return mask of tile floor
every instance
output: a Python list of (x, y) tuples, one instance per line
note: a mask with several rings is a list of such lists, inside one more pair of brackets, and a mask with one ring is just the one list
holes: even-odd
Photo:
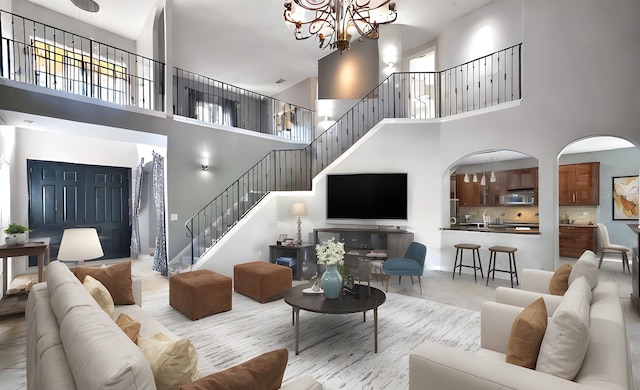
[[(480, 279), (475, 284), (473, 274), (456, 275), (453, 281), (451, 272), (428, 270), (422, 281), (424, 294), (420, 295), (417, 279), (413, 285), (406, 276), (399, 286), (397, 277), (392, 278), (389, 289), (394, 292), (435, 301), (478, 311), (483, 302), (494, 299), (495, 288), (499, 286), (510, 286), (509, 281), (502, 279), (495, 279), (485, 286), (485, 280)], [(0, 382), (3, 389), (26, 389), (25, 334), (25, 323), (23, 314), (0, 318)], [(630, 346), (632, 369), (634, 373), (634, 389), (640, 390), (640, 339), (640, 314), (631, 308), (630, 300), (631, 288), (631, 278), (629, 274), (623, 274), (620, 261), (606, 259), (601, 269), (600, 276), (601, 280), (613, 281), (618, 285), (625, 316)], [(150, 258), (133, 261), (133, 272), (143, 278), (143, 295), (161, 288), (169, 288), (167, 279), (152, 271)], [(382, 286), (382, 282), (373, 280), (373, 285)], [(576, 259), (562, 259), (562, 262), (574, 262)]]

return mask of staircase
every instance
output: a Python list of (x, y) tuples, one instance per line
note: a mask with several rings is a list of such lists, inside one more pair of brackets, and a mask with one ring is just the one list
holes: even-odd
[(296, 191), (311, 190), (312, 179), (358, 141), (383, 118), (433, 119), (489, 107), (521, 98), (520, 73), (521, 43), (466, 63), (440, 72), (411, 73), (393, 73), (328, 129), (302, 150), (273, 150), (185, 223), (191, 242), (188, 255), (184, 257), (179, 256), (170, 263), (170, 268), (180, 268), (176, 261), (188, 266), (195, 263), (244, 217), (246, 213), (271, 191)]

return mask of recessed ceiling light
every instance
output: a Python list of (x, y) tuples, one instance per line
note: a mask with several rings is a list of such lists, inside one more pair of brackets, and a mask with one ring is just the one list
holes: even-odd
[(77, 7), (85, 11), (93, 13), (97, 13), (98, 12), (100, 8), (99, 4), (92, 0), (71, 0), (72, 3)]
[(274, 83), (279, 84), (286, 82), (286, 80), (281, 78), (279, 79)]

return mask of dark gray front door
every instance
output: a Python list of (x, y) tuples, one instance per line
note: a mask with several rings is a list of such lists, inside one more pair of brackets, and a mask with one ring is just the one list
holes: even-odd
[(105, 256), (101, 259), (126, 257), (130, 256), (130, 232), (129, 209), (131, 168), (85, 165), (59, 162), (28, 160), (29, 184), (29, 226), (32, 230), (30, 234), (31, 238), (50, 237), (51, 258), (56, 259), (63, 231), (68, 228), (81, 227), (95, 227), (98, 232)]

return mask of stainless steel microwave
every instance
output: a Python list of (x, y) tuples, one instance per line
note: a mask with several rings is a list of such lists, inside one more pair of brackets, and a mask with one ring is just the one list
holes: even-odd
[(517, 192), (513, 192), (506, 195), (501, 196), (500, 200), (502, 205), (533, 205), (535, 200), (533, 191), (519, 191)]

